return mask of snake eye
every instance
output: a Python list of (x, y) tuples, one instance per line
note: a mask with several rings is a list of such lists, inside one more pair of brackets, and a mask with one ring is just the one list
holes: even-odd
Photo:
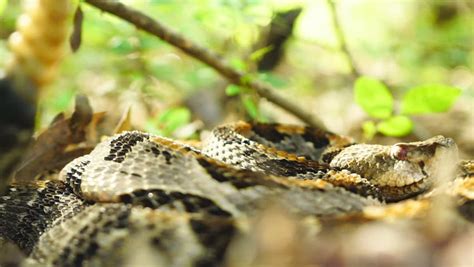
[(394, 159), (399, 160), (407, 160), (408, 155), (408, 151), (409, 152), (407, 147), (400, 145), (393, 145), (391, 148), (390, 152), (390, 156)]

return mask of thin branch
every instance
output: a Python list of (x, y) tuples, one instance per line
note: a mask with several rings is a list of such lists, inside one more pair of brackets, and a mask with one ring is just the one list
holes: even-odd
[(327, 0), (334, 29), (336, 36), (337, 39), (342, 51), (343, 51), (349, 64), (351, 74), (355, 77), (360, 76), (360, 72), (357, 70), (356, 65), (354, 59), (347, 46), (347, 44), (340, 24), (337, 15), (337, 13), (335, 4), (333, 0)]
[(178, 48), (187, 54), (204, 63), (213, 68), (232, 83), (245, 86), (256, 91), (262, 97), (282, 108), (310, 126), (317, 127), (325, 129), (324, 123), (299, 106), (274, 93), (274, 88), (269, 85), (252, 79), (249, 82), (246, 78), (247, 74), (240, 72), (233, 68), (217, 54), (192, 42), (181, 35), (173, 31), (156, 20), (139, 11), (126, 6), (116, 1), (104, 0), (84, 0), (89, 4), (101, 10), (112, 14), (131, 23), (140, 29), (158, 37), (164, 41)]

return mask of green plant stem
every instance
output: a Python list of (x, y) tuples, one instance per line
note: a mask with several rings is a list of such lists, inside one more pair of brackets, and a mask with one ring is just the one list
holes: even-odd
[(350, 71), (353, 78), (360, 76), (360, 73), (357, 68), (353, 57), (348, 48), (343, 31), (338, 19), (337, 14), (336, 6), (333, 0), (327, 0), (332, 21), (336, 37), (340, 46), (340, 48), (344, 54), (349, 64)]

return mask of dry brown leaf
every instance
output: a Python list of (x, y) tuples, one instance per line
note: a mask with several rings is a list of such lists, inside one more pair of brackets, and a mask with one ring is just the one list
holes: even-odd
[(100, 129), (98, 129), (100, 124), (104, 121), (106, 113), (105, 111), (101, 112), (97, 112), (93, 114), (92, 119), (88, 127), (87, 135), (86, 139), (89, 143), (94, 144), (98, 143), (100, 140), (101, 133)]
[(73, 22), (73, 31), (71, 35), (69, 40), (71, 49), (75, 53), (80, 47), (82, 39), (82, 25), (84, 16), (81, 8), (79, 4), (76, 10), (74, 15)]
[(113, 132), (115, 134), (121, 133), (121, 132), (130, 130), (132, 129), (131, 120), (131, 109), (132, 108), (128, 107), (127, 108), (123, 114), (122, 115)]
[[(75, 153), (65, 151), (68, 146), (72, 144), (77, 144), (86, 140), (86, 129), (93, 117), (92, 110), (87, 97), (79, 95), (76, 99), (75, 109), (70, 119), (65, 118), (64, 114), (60, 114), (56, 116), (51, 125), (43, 133), (38, 136), (23, 158), (22, 162), (14, 175), (15, 181), (27, 181), (32, 180), (40, 173), (60, 168), (68, 161), (78, 156), (82, 153), (86, 153), (91, 150), (82, 148)], [(69, 158), (64, 156), (70, 155)]]

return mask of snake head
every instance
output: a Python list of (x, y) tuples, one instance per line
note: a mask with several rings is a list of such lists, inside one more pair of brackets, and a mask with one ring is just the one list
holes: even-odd
[(441, 136), (437, 136), (420, 142), (400, 143), (391, 146), (387, 146), (366, 144), (356, 144), (345, 148), (331, 160), (330, 164), (331, 168), (346, 169), (363, 177), (382, 190), (383, 195), (386, 197), (386, 201), (397, 201), (405, 199), (424, 192), (432, 186), (433, 182), (444, 178), (449, 179), (451, 176), (450, 166), (455, 166), (457, 159), (457, 149), (456, 145), (452, 139)]
[(398, 160), (414, 162), (422, 162), (430, 159), (436, 156), (437, 153), (442, 150), (457, 150), (456, 144), (453, 139), (439, 135), (423, 141), (418, 142), (402, 143), (398, 143), (392, 146), (390, 150), (390, 155), (393, 159)]
[(390, 156), (397, 161), (396, 165), (405, 166), (413, 166), (416, 170), (416, 166), (418, 166), (419, 172), (431, 182), (435, 181), (439, 182), (442, 180), (450, 180), (454, 175), (455, 170), (453, 169), (458, 159), (458, 152), (457, 147), (453, 139), (440, 136), (436, 136), (424, 141), (407, 143), (399, 143), (392, 146), (390, 150)]

